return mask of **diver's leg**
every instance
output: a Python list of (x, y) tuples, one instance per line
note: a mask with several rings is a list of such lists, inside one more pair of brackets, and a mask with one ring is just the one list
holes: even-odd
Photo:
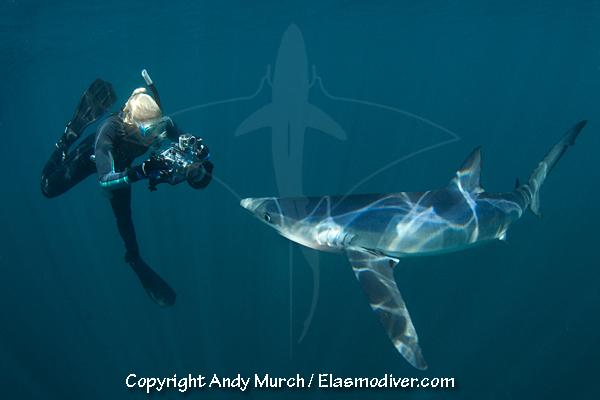
[(168, 284), (145, 263), (140, 256), (133, 223), (131, 215), (131, 187), (127, 187), (113, 191), (113, 197), (110, 201), (117, 220), (117, 224), (119, 232), (125, 244), (126, 250), (125, 260), (133, 269), (148, 294), (160, 307), (164, 308), (174, 305), (175, 301), (177, 295)]
[(42, 193), (49, 198), (55, 197), (65, 192), (90, 175), (96, 172), (96, 168), (94, 163), (90, 158), (94, 153), (94, 142), (95, 134), (89, 134), (70, 154), (66, 155), (66, 149), (63, 144), (58, 145), (46, 165), (42, 173), (41, 186)]
[(140, 256), (134, 227), (132, 219), (131, 206), (131, 187), (126, 187), (112, 191), (113, 196), (110, 200), (111, 205), (117, 221), (117, 226), (120, 234), (125, 244), (126, 252), (125, 261), (129, 263), (129, 260)]

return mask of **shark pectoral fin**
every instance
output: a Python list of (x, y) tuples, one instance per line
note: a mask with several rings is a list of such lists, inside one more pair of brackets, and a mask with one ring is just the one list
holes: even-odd
[(351, 250), (346, 251), (356, 276), (374, 311), (383, 325), (389, 337), (397, 349), (410, 364), (419, 369), (424, 370), (428, 367), (423, 358), (418, 342), (417, 334), (393, 276), (393, 267), (398, 261), (388, 257), (375, 255), (365, 251)]
[(346, 140), (347, 136), (345, 132), (336, 121), (320, 109), (313, 105), (308, 104), (308, 108), (307, 119), (304, 123), (308, 127), (316, 129), (326, 133), (338, 139), (342, 140)]
[(245, 120), (239, 125), (235, 132), (236, 137), (248, 132), (249, 132), (272, 125), (274, 118), (273, 103), (267, 105), (256, 111), (252, 114)]

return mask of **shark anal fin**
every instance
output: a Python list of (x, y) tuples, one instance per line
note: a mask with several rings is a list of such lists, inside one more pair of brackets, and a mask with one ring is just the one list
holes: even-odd
[(393, 276), (393, 267), (397, 261), (391, 258), (357, 250), (346, 250), (356, 276), (374, 311), (380, 320), (390, 339), (396, 348), (410, 364), (419, 369), (423, 370), (427, 368), (419, 346), (417, 334)]

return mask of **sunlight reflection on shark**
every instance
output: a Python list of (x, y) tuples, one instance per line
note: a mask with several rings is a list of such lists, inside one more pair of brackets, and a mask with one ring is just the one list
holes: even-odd
[(427, 365), (421, 353), (417, 334), (393, 276), (393, 268), (402, 257), (411, 257), (456, 251), (494, 240), (503, 239), (510, 224), (520, 218), (526, 208), (539, 215), (539, 190), (547, 176), (587, 122), (583, 121), (574, 126), (553, 146), (531, 175), (527, 183), (505, 193), (486, 193), (480, 185), (481, 163), (481, 148), (475, 149), (463, 164), (449, 184), (442, 190), (422, 192), (291, 198), (249, 198), (241, 201), (242, 207), (292, 241), (317, 250), (332, 252), (346, 252), (361, 287), (397, 350), (416, 368), (426, 369)]

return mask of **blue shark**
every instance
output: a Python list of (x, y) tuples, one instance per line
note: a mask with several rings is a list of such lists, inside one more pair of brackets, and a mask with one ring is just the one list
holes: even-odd
[(249, 198), (241, 200), (241, 206), (285, 237), (300, 244), (320, 251), (341, 252), (347, 255), (362, 289), (395, 347), (410, 364), (419, 369), (426, 369), (427, 365), (422, 355), (416, 331), (393, 275), (393, 269), (401, 258), (453, 252), (496, 240), (503, 240), (510, 225), (521, 217), (527, 208), (539, 216), (539, 191), (546, 178), (569, 146), (573, 145), (577, 136), (587, 121), (582, 121), (571, 128), (551, 149), (533, 171), (527, 183), (505, 193), (488, 193), (481, 187), (480, 180), (482, 159), (480, 147), (474, 150), (444, 189), (422, 192), (409, 192), (299, 198)]

